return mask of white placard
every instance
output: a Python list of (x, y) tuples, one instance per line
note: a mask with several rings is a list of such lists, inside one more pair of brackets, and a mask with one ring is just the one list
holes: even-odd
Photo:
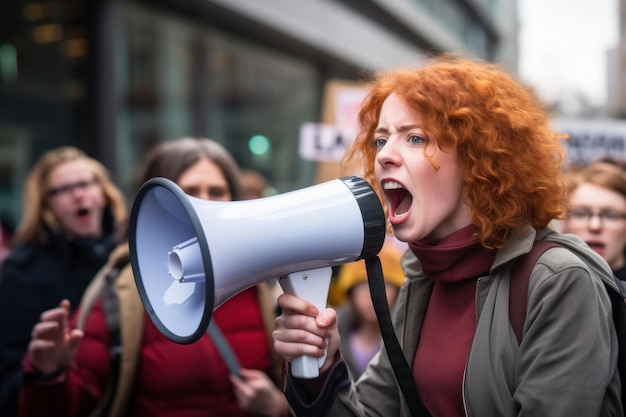
[(581, 164), (585, 164), (602, 157), (609, 156), (626, 160), (626, 122), (622, 120), (578, 120), (556, 119), (552, 124), (555, 129), (560, 133), (568, 134), (569, 138), (563, 142), (567, 151), (568, 159), (573, 162)]
[(347, 150), (354, 140), (355, 132), (351, 129), (343, 128), (333, 125), (317, 123), (305, 123), (301, 125), (299, 143), (299, 153), (301, 158), (307, 160), (333, 162), (339, 162)]

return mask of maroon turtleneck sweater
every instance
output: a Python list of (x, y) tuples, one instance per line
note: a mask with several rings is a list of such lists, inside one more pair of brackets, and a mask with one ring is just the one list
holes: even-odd
[(435, 282), (421, 331), (419, 343), (413, 365), (413, 373), (421, 396), (426, 407), (433, 417), (465, 417), (462, 398), (462, 384), (464, 371), (476, 327), (476, 286), (478, 277), (487, 275), (495, 256), (495, 250), (487, 250), (482, 247), (476, 237), (472, 236), (474, 229), (472, 224), (435, 243), (426, 239), (410, 244), (410, 248), (420, 261), (425, 274)]

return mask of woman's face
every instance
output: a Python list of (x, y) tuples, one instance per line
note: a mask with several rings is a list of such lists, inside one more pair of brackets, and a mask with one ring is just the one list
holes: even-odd
[(232, 196), (228, 182), (224, 174), (218, 165), (206, 158), (203, 158), (185, 170), (180, 176), (177, 183), (185, 193), (200, 199), (219, 201), (232, 201)]
[(75, 160), (60, 164), (51, 171), (47, 183), (47, 203), (48, 207), (59, 223), (62, 229), (69, 238), (78, 237), (96, 239), (102, 235), (102, 223), (103, 213), (106, 206), (106, 200), (103, 189), (87, 162), (83, 160)]
[(570, 204), (570, 211), (567, 218), (563, 223), (563, 232), (572, 233), (579, 236), (594, 250), (604, 258), (614, 271), (625, 265), (626, 231), (626, 199), (620, 194), (612, 190), (588, 183), (581, 183), (574, 192)]
[[(378, 149), (375, 161), (375, 175), (384, 193), (388, 208), (390, 222), (393, 228), (395, 236), (401, 241), (412, 242), (428, 237), (434, 240), (439, 240), (471, 223), (470, 207), (462, 201), (463, 187), (456, 151), (444, 152), (439, 149), (434, 139), (421, 128), (419, 115), (412, 111), (399, 96), (392, 94), (384, 101), (375, 135), (375, 141)], [(440, 166), (438, 171), (424, 154), (427, 148), (431, 159)]]

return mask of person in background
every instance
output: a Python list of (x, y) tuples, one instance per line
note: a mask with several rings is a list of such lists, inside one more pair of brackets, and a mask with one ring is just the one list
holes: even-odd
[[(123, 360), (133, 369), (131, 382), (120, 389), (125, 397), (108, 415), (141, 417), (248, 416), (285, 416), (288, 412), (286, 400), (277, 386), (282, 364), (271, 348), (274, 312), (269, 292), (264, 284), (247, 289), (234, 296), (215, 310), (212, 317), (241, 365), (240, 376), (231, 374), (216, 345), (208, 335), (189, 345), (181, 345), (168, 340), (151, 321), (145, 312), (135, 285), (131, 266), (128, 261), (128, 242), (115, 251), (117, 257), (124, 256), (125, 263), (116, 262), (121, 268), (117, 286), (131, 292), (131, 307), (142, 320), (137, 331), (130, 329), (132, 323), (121, 320), (122, 351), (127, 353), (126, 346), (137, 345), (135, 353), (129, 357), (122, 353)], [(57, 308), (46, 311), (33, 330), (33, 335), (24, 364), (29, 378), (22, 391), (20, 415), (24, 417), (49, 415), (71, 417), (89, 416), (99, 404), (113, 375), (108, 343), (109, 330), (101, 301), (96, 301), (81, 330), (75, 327), (76, 316), (70, 320), (69, 304), (65, 299)], [(240, 170), (231, 155), (218, 143), (208, 139), (182, 138), (160, 144), (149, 153), (140, 177), (142, 183), (153, 177), (162, 177), (176, 182), (186, 194), (199, 198), (218, 201), (241, 200)], [(120, 304), (128, 296), (120, 294)]]
[(597, 161), (589, 164), (574, 172), (572, 178), (572, 194), (570, 200), (570, 204), (566, 219), (562, 223), (562, 232), (579, 235), (591, 248), (602, 256), (608, 263), (618, 279), (623, 293), (626, 294), (626, 174), (619, 164), (613, 162)]
[[(363, 416), (410, 416), (409, 403), (421, 397), (424, 415), (436, 417), (595, 416), (623, 416), (620, 376), (617, 367), (619, 348), (607, 286), (618, 292), (609, 264), (575, 235), (562, 235), (548, 226), (553, 219), (565, 217), (568, 190), (563, 168), (565, 154), (559, 134), (551, 129), (546, 108), (532, 92), (496, 64), (446, 53), (417, 67), (375, 73), (359, 112), (360, 129), (347, 155), (347, 162), (361, 161), (364, 178), (382, 192), (394, 237), (410, 245), (401, 262), (406, 276), (396, 303), (393, 326), (409, 369), (405, 373), (416, 382), (403, 396), (394, 370), (386, 346), (376, 355), (358, 381), (352, 381), (339, 348), (336, 311), (331, 308), (320, 310), (305, 300), (286, 292), (278, 300), (283, 312), (276, 320), (274, 347), (288, 363), (299, 355), (326, 356), (317, 379), (300, 379), (287, 368), (285, 394), (296, 415)], [(542, 253), (529, 276), (525, 322), (519, 343), (509, 317), (511, 265), (533, 248), (537, 239), (558, 244)]]
[(268, 180), (258, 172), (251, 169), (244, 169), (242, 172), (242, 177), (243, 199), (245, 200), (262, 198), (270, 195), (272, 191)]
[(31, 170), (26, 180), (24, 192), (23, 216), (12, 239), (11, 253), (3, 262), (0, 272), (0, 316), (4, 318), (0, 323), (0, 408), (4, 417), (16, 416), (17, 402), (23, 376), (21, 361), (27, 349), (32, 329), (43, 311), (58, 305), (59, 299), (67, 298), (76, 307), (84, 291), (97, 271), (103, 266), (112, 250), (119, 243), (121, 227), (126, 220), (127, 210), (123, 196), (111, 179), (105, 167), (78, 149), (71, 147), (62, 147), (50, 151), (41, 156)]
[[(342, 335), (340, 349), (354, 379), (358, 378), (364, 371), (367, 365), (381, 347), (382, 339), (377, 316), (372, 301), (369, 288), (367, 272), (364, 260), (341, 265), (339, 269), (337, 281), (337, 290), (345, 294), (346, 300), (337, 311), (339, 333)], [(385, 284), (385, 290), (390, 310), (395, 304), (399, 290), (404, 280), (404, 274), (400, 264), (402, 252), (388, 239), (378, 255), (381, 261)]]
[(608, 155), (607, 156), (601, 157), (596, 161), (599, 162), (603, 162), (611, 164), (616, 166), (620, 168), (626, 172), (626, 160), (624, 159)]

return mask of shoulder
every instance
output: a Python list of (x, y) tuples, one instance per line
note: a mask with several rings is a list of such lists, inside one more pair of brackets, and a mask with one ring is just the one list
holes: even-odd
[(10, 265), (18, 267), (23, 267), (30, 264), (39, 254), (43, 253), (43, 249), (30, 246), (21, 246), (23, 245), (15, 247), (10, 254), (5, 260), (3, 265)]
[(589, 267), (583, 260), (569, 249), (561, 246), (556, 246), (546, 250), (539, 258), (537, 262), (537, 266), (542, 266), (553, 274), (555, 274), (574, 268), (579, 268), (589, 272)]
[(558, 246), (546, 250), (541, 256), (534, 267), (530, 280), (529, 300), (541, 301), (545, 305), (549, 304), (552, 298), (555, 302), (569, 300), (569, 304), (580, 306), (584, 304), (596, 304), (605, 306), (602, 310), (610, 309), (610, 301), (605, 289), (604, 280), (610, 280), (614, 282), (610, 270), (599, 268), (594, 264), (595, 258), (574, 248)]
[(612, 270), (606, 261), (599, 254), (594, 251), (576, 235), (552, 232), (544, 238), (562, 247), (549, 250), (540, 258), (540, 263), (552, 269), (554, 273), (578, 269), (585, 270), (596, 284), (602, 284), (612, 287), (617, 287), (614, 278)]
[[(569, 248), (557, 246), (548, 249), (539, 257), (532, 271), (531, 280), (531, 287), (534, 285), (546, 285), (550, 283), (554, 285), (558, 282), (562, 285), (592, 286), (594, 279), (594, 273), (588, 264)], [(576, 284), (577, 280), (581, 282)]]
[(0, 270), (0, 282), (4, 283), (17, 280), (24, 284), (31, 282), (49, 282), (64, 272), (64, 265), (55, 255), (44, 247), (32, 246), (17, 246), (11, 253), (2, 263)]

